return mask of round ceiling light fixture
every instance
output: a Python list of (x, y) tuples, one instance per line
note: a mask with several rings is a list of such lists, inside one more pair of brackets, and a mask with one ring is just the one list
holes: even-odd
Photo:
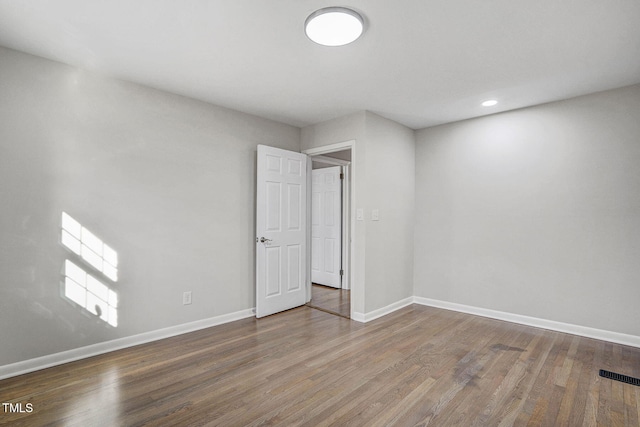
[(497, 104), (499, 102), (496, 100), (489, 100), (482, 102), (482, 106), (487, 107), (493, 106)]
[(350, 9), (342, 7), (328, 7), (317, 10), (310, 15), (305, 22), (305, 33), (309, 39), (318, 44), (326, 46), (342, 46), (353, 42), (359, 38), (363, 32), (364, 28), (364, 22), (362, 16), (356, 12)]

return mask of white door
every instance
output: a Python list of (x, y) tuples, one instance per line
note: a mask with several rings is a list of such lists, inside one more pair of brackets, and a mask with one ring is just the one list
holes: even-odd
[(257, 155), (256, 256), (256, 317), (261, 317), (303, 305), (306, 301), (305, 273), (306, 257), (306, 182), (307, 155), (266, 146), (259, 145)]
[(341, 287), (341, 224), (342, 210), (341, 181), (340, 176), (342, 167), (337, 166), (312, 170), (312, 250), (312, 263), (311, 274), (313, 283), (339, 288)]

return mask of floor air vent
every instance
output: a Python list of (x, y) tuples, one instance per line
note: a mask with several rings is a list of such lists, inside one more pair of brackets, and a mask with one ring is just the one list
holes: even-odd
[(637, 386), (640, 386), (640, 379), (631, 377), (624, 375), (604, 370), (601, 369), (599, 372), (600, 376), (606, 378), (626, 383)]

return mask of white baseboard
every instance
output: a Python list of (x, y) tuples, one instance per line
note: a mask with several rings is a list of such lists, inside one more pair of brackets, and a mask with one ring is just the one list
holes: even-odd
[(374, 320), (383, 316), (391, 313), (397, 310), (412, 304), (415, 297), (409, 297), (402, 300), (398, 301), (386, 306), (367, 313), (360, 313), (354, 312), (351, 317), (351, 319), (359, 322), (364, 323)]
[(99, 343), (53, 354), (5, 365), (0, 367), (0, 380), (47, 368), (129, 347), (179, 335), (214, 326), (250, 317), (255, 316), (255, 309), (248, 309), (222, 315), (140, 334)]
[(571, 324), (532, 317), (505, 312), (470, 306), (444, 301), (420, 297), (413, 297), (414, 303), (422, 305), (445, 309), (470, 314), (501, 320), (544, 329), (581, 336), (640, 348), (640, 336), (631, 335)]
[(351, 320), (353, 320), (361, 323), (365, 323), (365, 315), (364, 313), (356, 312), (352, 312), (351, 315)]

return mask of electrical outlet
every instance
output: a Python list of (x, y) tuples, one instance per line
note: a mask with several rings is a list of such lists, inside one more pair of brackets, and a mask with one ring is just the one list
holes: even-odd
[(191, 291), (187, 291), (183, 293), (183, 305), (190, 305), (192, 302), (192, 293)]

